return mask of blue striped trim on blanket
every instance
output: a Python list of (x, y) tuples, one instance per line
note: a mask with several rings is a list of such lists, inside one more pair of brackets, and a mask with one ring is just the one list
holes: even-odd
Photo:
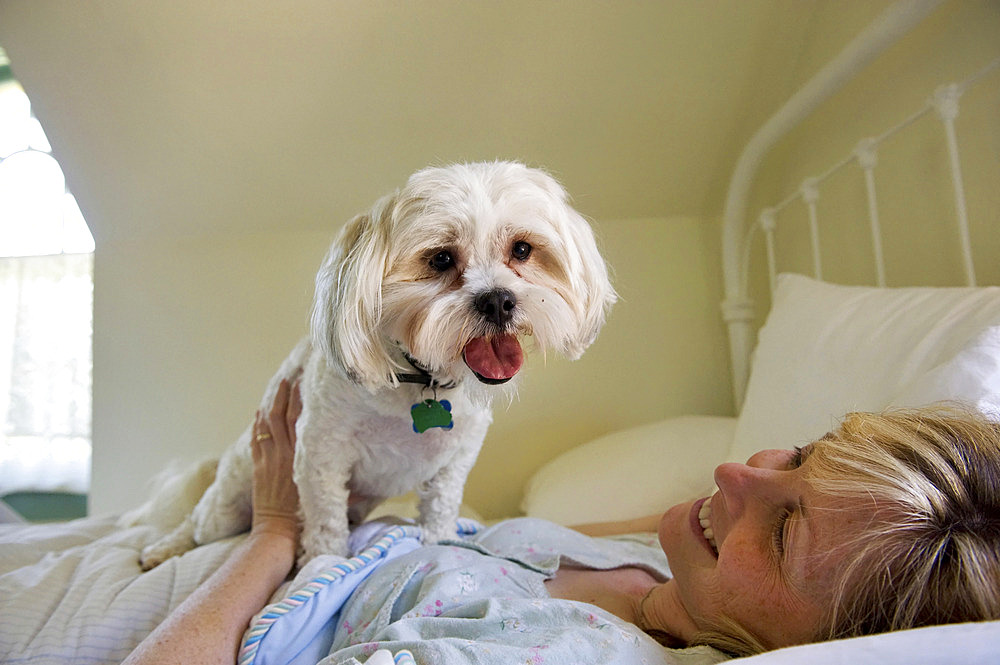
[[(392, 528), (358, 554), (323, 571), (304, 586), (282, 600), (269, 606), (264, 614), (258, 617), (245, 635), (238, 657), (238, 665), (249, 665), (257, 654), (261, 641), (275, 623), (290, 612), (308, 602), (319, 592), (333, 582), (370, 565), (376, 565), (394, 545), (406, 538), (420, 539), (420, 528), (413, 526), (397, 526)], [(460, 517), (456, 524), (456, 533), (459, 537), (473, 535), (479, 531), (480, 525), (476, 521)], [(395, 656), (397, 665), (415, 665), (412, 654), (404, 650)]]
[(394, 661), (395, 665), (417, 665), (412, 654), (409, 650), (403, 649), (398, 652), (394, 657)]

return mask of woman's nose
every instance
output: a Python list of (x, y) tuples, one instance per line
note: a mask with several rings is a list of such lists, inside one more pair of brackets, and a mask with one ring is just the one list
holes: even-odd
[(735, 463), (724, 463), (716, 468), (714, 475), (715, 482), (724, 498), (727, 511), (734, 518), (740, 516), (746, 508), (747, 498), (754, 498), (768, 502), (779, 502), (784, 501), (790, 490), (783, 481), (786, 474), (774, 469)]

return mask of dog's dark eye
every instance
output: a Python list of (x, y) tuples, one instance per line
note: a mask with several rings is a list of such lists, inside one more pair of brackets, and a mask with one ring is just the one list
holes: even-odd
[(528, 243), (523, 241), (514, 242), (511, 252), (512, 257), (518, 260), (523, 261), (527, 260), (532, 250), (532, 246)]
[(449, 251), (443, 250), (436, 253), (430, 258), (429, 263), (432, 268), (441, 272), (446, 271), (454, 265), (454, 259), (452, 255)]

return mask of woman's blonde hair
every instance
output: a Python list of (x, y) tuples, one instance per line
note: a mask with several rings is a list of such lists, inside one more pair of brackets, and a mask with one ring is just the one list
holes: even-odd
[(1000, 619), (1000, 427), (977, 412), (953, 406), (940, 406), (914, 410), (848, 414), (838, 429), (819, 440), (810, 457), (809, 483), (818, 491), (837, 496), (875, 502), (874, 517), (865, 533), (846, 544), (847, 559), (838, 574), (826, 628), (817, 639), (835, 639), (936, 624)]
[[(868, 527), (841, 545), (846, 556), (838, 566), (829, 612), (813, 641), (853, 637), (936, 624), (1000, 619), (1000, 424), (991, 422), (977, 412), (949, 404), (918, 409), (848, 414), (838, 428), (815, 443), (809, 453), (808, 481), (815, 490), (837, 497), (857, 499), (874, 506)], [(765, 651), (764, 641), (727, 617), (720, 617), (713, 630), (704, 632), (694, 642), (709, 644), (739, 657)]]

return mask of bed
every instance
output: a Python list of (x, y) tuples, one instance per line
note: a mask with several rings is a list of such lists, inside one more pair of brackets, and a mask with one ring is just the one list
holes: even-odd
[[(725, 297), (721, 309), (730, 333), (734, 401), (740, 408), (738, 417), (691, 415), (652, 423), (592, 440), (552, 460), (536, 473), (526, 487), (522, 507), (525, 516), (567, 524), (642, 516), (705, 491), (715, 464), (742, 459), (779, 439), (785, 446), (806, 442), (827, 430), (847, 411), (921, 405), (941, 400), (962, 400), (1000, 418), (1000, 287), (979, 285), (955, 138), (953, 106), (970, 89), (993, 91), (967, 97), (996, 108), (1000, 85), (1000, 60), (984, 63), (959, 81), (944, 81), (920, 116), (938, 112), (943, 126), (944, 186), (954, 193), (956, 242), (965, 286), (896, 285), (883, 260), (877, 200), (870, 175), (875, 174), (872, 154), (862, 149), (805, 182), (799, 190), (762, 206), (750, 222), (751, 187), (768, 152), (830, 95), (933, 10), (937, 2), (903, 0), (891, 6), (766, 123), (749, 142), (733, 172), (722, 228)], [(15, 663), (117, 663), (224, 560), (239, 538), (206, 545), (142, 575), (137, 567), (138, 550), (156, 534), (151, 527), (121, 528), (114, 516), (43, 525), (0, 524), (0, 661)], [(384, 525), (357, 546), (354, 559), (315, 566), (284, 586), (249, 626), (240, 655), (240, 663), (309, 662), (330, 643), (323, 633), (338, 604), (374, 567), (416, 547), (413, 527)], [(1000, 622), (945, 626), (785, 649), (746, 659), (748, 663), (1000, 663)], [(863, 208), (872, 231), (863, 243), (874, 259), (873, 285), (823, 280), (816, 191), (843, 169), (859, 167), (865, 184)], [(777, 256), (785, 214), (796, 205), (803, 208), (811, 276), (784, 271)], [(726, 659), (719, 651), (700, 649), (662, 652), (662, 662), (705, 665)], [(875, 151), (883, 141), (898, 140), (914, 120), (906, 119), (857, 145)], [(455, 538), (473, 538), (485, 528), (476, 520), (462, 519)], [(754, 299), (771, 305), (759, 333)], [(397, 650), (387, 662), (421, 662), (408, 651)], [(624, 539), (628, 547), (656, 547), (651, 537)], [(294, 641), (297, 658), (282, 657)]]

